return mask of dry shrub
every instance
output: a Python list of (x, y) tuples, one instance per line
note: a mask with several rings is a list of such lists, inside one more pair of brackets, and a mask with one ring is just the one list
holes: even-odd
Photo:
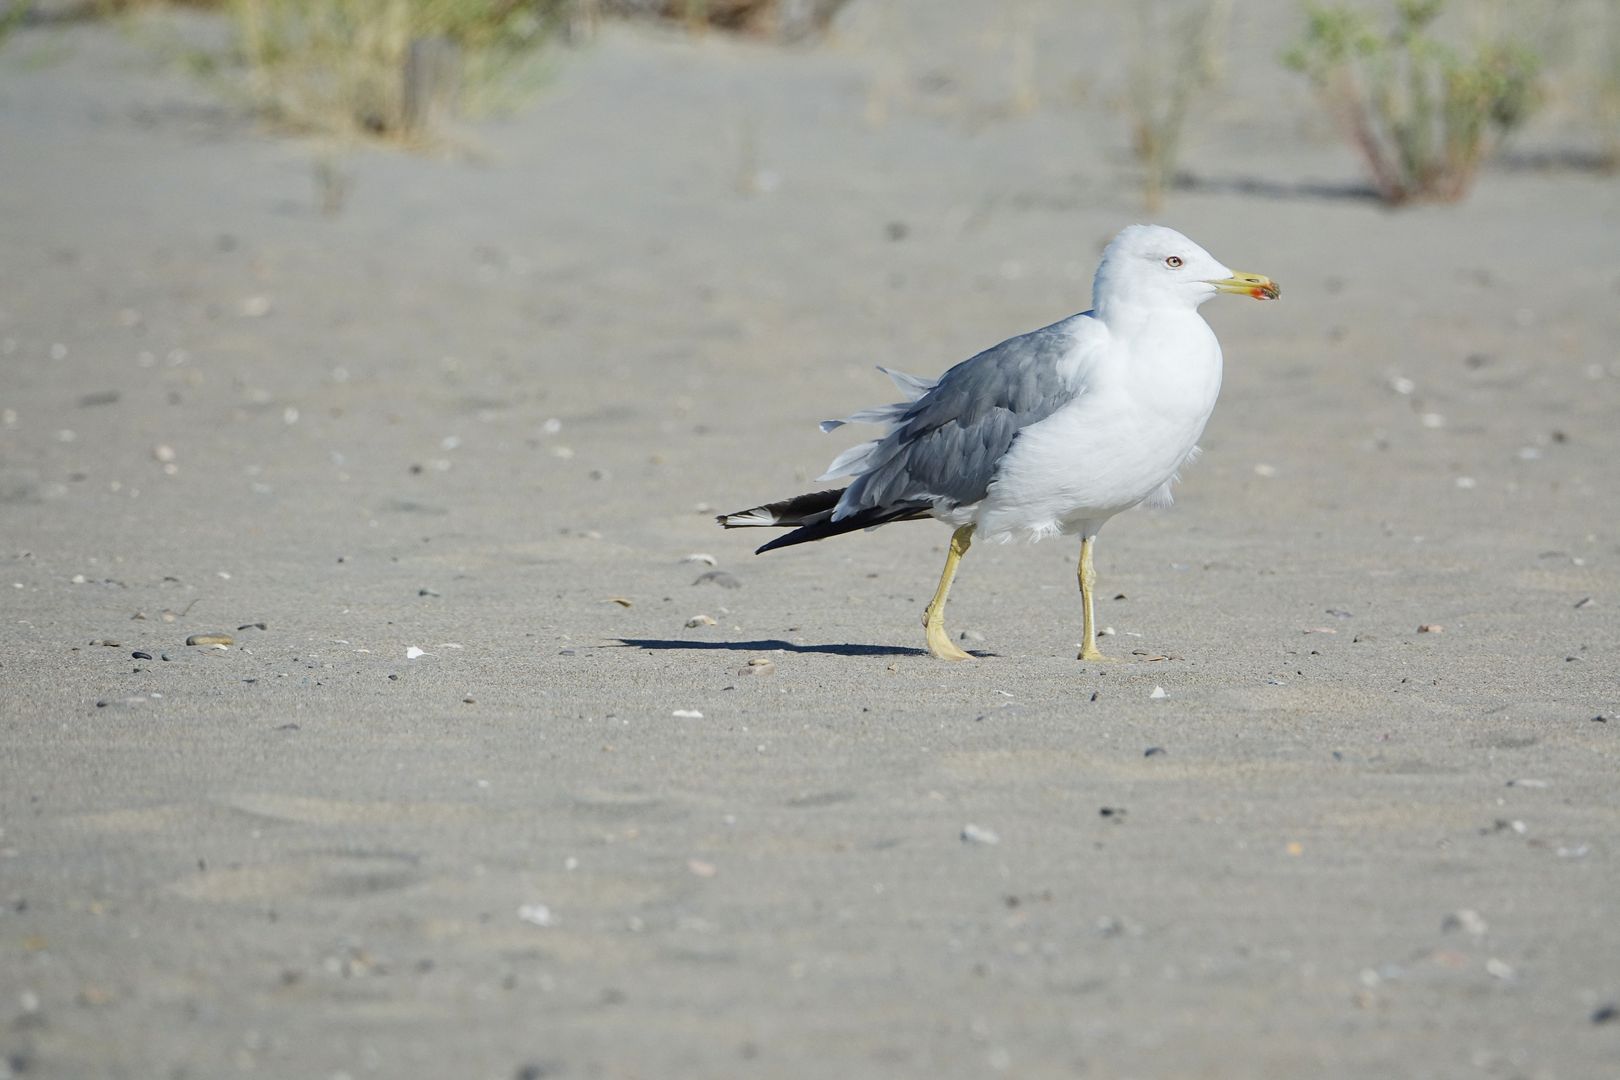
[(337, 134), (356, 133), (403, 139), (421, 138), (438, 114), (450, 110), (467, 83), (497, 77), (506, 64), (540, 44), (547, 36), (562, 4), (557, 0), (226, 0), (252, 99), (274, 121), (296, 129)]
[(1203, 0), (1179, 5), (1179, 10), (1169, 10), (1161, 0), (1136, 0), (1126, 100), (1133, 131), (1133, 150), (1143, 169), (1144, 200), (1149, 210), (1157, 209), (1177, 170), (1184, 131), (1194, 99), (1218, 81), (1233, 0)]
[(1510, 131), (1521, 125), (1537, 106), (1538, 61), (1525, 47), (1509, 39), (1485, 44), (1466, 55), (1438, 41), (1430, 31), (1444, 0), (1396, 0), (1394, 27), (1381, 34), (1362, 13), (1340, 5), (1309, 5), (1306, 35), (1284, 58), (1289, 65), (1308, 76), (1366, 163), (1374, 186), (1384, 200), (1394, 205), (1416, 199), (1453, 201), (1465, 196), (1481, 163)]
[(648, 17), (679, 21), (694, 29), (710, 26), (786, 41), (802, 40), (822, 31), (847, 0), (577, 0), (583, 5), (614, 15)]
[(1601, 128), (1603, 143), (1603, 166), (1610, 171), (1620, 170), (1620, 4), (1608, 8), (1605, 13), (1603, 52), (1600, 60), (1601, 68), (1598, 74), (1598, 122)]

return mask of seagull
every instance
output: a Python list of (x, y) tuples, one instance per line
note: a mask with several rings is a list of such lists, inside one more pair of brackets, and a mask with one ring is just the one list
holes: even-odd
[(820, 424), (825, 432), (853, 422), (884, 425), (884, 435), (838, 454), (820, 481), (849, 477), (848, 486), (811, 493), (717, 517), (722, 527), (787, 527), (794, 530), (756, 549), (758, 553), (905, 520), (935, 518), (953, 529), (942, 575), (922, 618), (928, 650), (941, 660), (972, 660), (945, 632), (944, 609), (958, 566), (975, 538), (1000, 541), (1080, 535), (1078, 576), (1082, 605), (1081, 661), (1108, 660), (1095, 645), (1093, 544), (1108, 519), (1139, 504), (1167, 506), (1180, 469), (1199, 454), (1197, 443), (1217, 401), (1222, 375), (1221, 346), (1197, 309), (1220, 292), (1276, 300), (1280, 287), (1264, 275), (1234, 271), (1173, 228), (1132, 224), (1107, 245), (1094, 279), (1092, 309), (993, 346), (931, 380), (880, 367), (907, 399)]

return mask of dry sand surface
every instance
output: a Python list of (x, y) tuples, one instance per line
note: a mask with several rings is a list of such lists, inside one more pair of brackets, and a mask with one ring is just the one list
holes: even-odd
[[(1024, 83), (1015, 22), (985, 5), (854, 3), (822, 48), (792, 51), (610, 28), (589, 48), (557, 54), (547, 86), (517, 114), (472, 128), (478, 155), (349, 154), (344, 211), (317, 212), (310, 145), (266, 133), (115, 25), (19, 30), (0, 58), (0, 1077), (77, 1077), (1596, 1077), (1620, 1075), (1620, 512), (1620, 183), (1588, 172), (1498, 166), (1465, 204), (1390, 212), (1354, 193), (1359, 169), (1276, 59), (1293, 7), (1239, 5), (1227, 80), (1185, 155), (1200, 180), (1159, 214), (1233, 265), (1280, 280), (1280, 304), (1223, 298), (1204, 309), (1227, 349), (1225, 394), (1173, 510), (1123, 515), (1097, 550), (1109, 667), (1076, 663), (1075, 542), (976, 547), (962, 565), (949, 620), (982, 659), (954, 667), (922, 654), (918, 616), (939, 571), (947, 530), (921, 522), (753, 558), (760, 533), (720, 533), (711, 515), (799, 491), (850, 438), (814, 423), (891, 397), (874, 363), (930, 375), (984, 346), (1084, 308), (1100, 243), (1141, 215), (1117, 107), (1120, 38), (1045, 3)], [(184, 644), (208, 631), (235, 638), (226, 650)], [(1567, 145), (1550, 121), (1524, 145)]]

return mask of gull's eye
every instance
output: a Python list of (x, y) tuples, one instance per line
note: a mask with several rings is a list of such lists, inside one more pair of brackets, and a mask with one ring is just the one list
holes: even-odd
[(1165, 260), (1166, 265), (1172, 269), (1179, 268), (1183, 265), (1183, 261), (1181, 257), (1172, 255)]

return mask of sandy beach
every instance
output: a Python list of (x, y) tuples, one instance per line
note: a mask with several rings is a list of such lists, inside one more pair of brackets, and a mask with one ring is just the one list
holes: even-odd
[(719, 531), (713, 514), (800, 492), (854, 436), (815, 423), (893, 398), (877, 364), (930, 376), (992, 343), (1085, 309), (1101, 245), (1143, 212), (1119, 105), (1119, 29), (1086, 5), (1027, 4), (1036, 25), (920, 0), (857, 0), (817, 47), (788, 48), (609, 24), (588, 46), (555, 51), (543, 87), (509, 114), (466, 123), (458, 152), (342, 151), (343, 208), (322, 213), (318, 146), (271, 131), (163, 58), (145, 21), (18, 28), (0, 53), (0, 1077), (560, 1077), (1594, 1078), (1620, 1073), (1620, 181), (1547, 163), (1578, 136), (1554, 110), (1458, 204), (1390, 210), (1365, 195), (1358, 163), (1276, 55), (1298, 27), (1287, 5), (1237, 7), (1228, 73), (1183, 153), (1192, 181), (1152, 217), (1284, 288), (1275, 305), (1223, 297), (1203, 309), (1227, 355), (1223, 397), (1171, 510), (1122, 514), (1097, 544), (1106, 665), (1078, 663), (1077, 542), (974, 547), (952, 593), (949, 623), (979, 660), (951, 666), (925, 654), (918, 617), (936, 582), (949, 530), (912, 522), (755, 558), (761, 533)]

